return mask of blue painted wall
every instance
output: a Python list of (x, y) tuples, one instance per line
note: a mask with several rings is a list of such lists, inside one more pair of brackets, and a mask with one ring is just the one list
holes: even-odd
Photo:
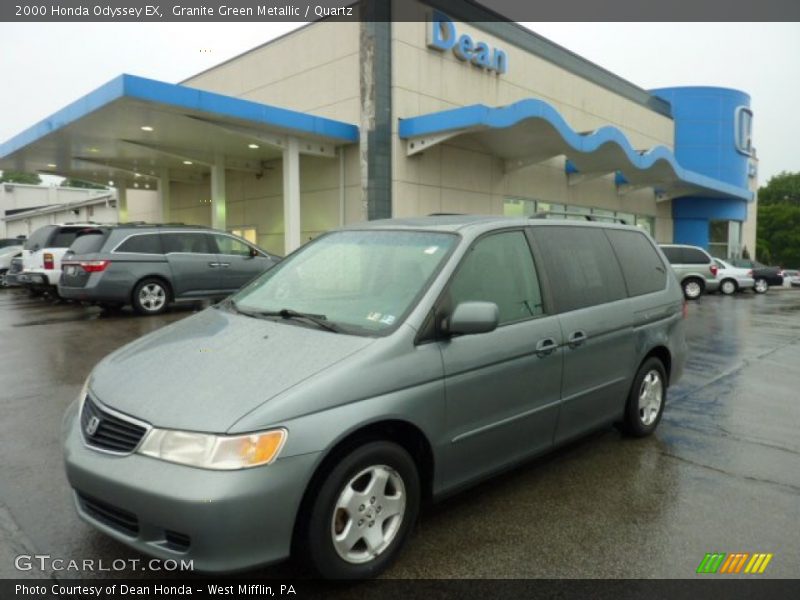
[[(744, 92), (727, 88), (707, 87), (679, 87), (651, 90), (654, 95), (670, 102), (675, 124), (675, 156), (680, 166), (744, 189), (749, 188), (748, 169), (749, 156), (738, 151), (735, 138), (737, 107), (750, 107), (750, 96)], [(745, 220), (747, 216), (747, 203), (736, 198), (686, 197), (672, 200), (672, 214), (674, 221), (673, 239), (675, 243), (690, 244), (709, 248), (709, 220)]]

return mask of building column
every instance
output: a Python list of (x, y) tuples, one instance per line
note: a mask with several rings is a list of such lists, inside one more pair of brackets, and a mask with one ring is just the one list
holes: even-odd
[(225, 162), (224, 155), (220, 154), (215, 155), (214, 163), (211, 167), (211, 224), (213, 228), (221, 230), (226, 230), (226, 181)]
[(289, 137), (283, 151), (283, 197), (284, 219), (284, 250), (287, 255), (299, 247), (301, 243), (300, 204), (299, 150), (299, 144), (296, 138)]
[(117, 199), (116, 201), (118, 222), (123, 223), (128, 222), (127, 188), (123, 185), (115, 190)]
[(168, 169), (165, 168), (160, 170), (158, 181), (158, 193), (160, 202), (161, 216), (161, 222), (166, 223), (170, 221), (171, 215), (171, 205), (170, 182)]

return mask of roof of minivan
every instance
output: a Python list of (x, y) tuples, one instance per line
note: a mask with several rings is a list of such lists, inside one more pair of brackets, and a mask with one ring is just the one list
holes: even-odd
[(594, 227), (608, 227), (632, 229), (637, 229), (635, 227), (606, 220), (591, 221), (587, 220), (548, 218), (508, 217), (493, 215), (469, 215), (449, 214), (447, 215), (434, 215), (425, 217), (382, 219), (353, 224), (341, 228), (346, 230), (361, 229), (425, 229), (435, 231), (453, 232), (468, 229), (490, 229), (494, 227), (565, 224)]

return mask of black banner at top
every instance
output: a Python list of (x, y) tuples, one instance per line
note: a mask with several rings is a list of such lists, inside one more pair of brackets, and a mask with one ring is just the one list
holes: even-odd
[[(266, 0), (4, 0), (0, 3), (0, 21), (13, 22), (250, 22), (264, 21), (308, 22), (328, 18), (357, 21), (362, 20), (385, 20), (385, 6), (391, 4), (392, 21), (418, 21), (426, 18), (418, 0)], [(464, 21), (488, 21), (507, 20), (521, 22), (540, 21), (730, 21), (800, 21), (800, 2), (796, 0), (676, 0), (645, 1), (641, 0), (571, 0), (567, 2), (545, 0), (423, 0), (426, 4), (436, 7)], [(383, 10), (375, 10), (377, 3)]]

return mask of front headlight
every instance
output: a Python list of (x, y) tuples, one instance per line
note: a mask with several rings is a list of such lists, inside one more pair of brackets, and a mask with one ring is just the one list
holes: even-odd
[(276, 458), (284, 444), (287, 436), (286, 430), (279, 429), (249, 434), (228, 436), (152, 428), (140, 447), (138, 453), (167, 461), (201, 468), (217, 470), (235, 470), (269, 464)]

